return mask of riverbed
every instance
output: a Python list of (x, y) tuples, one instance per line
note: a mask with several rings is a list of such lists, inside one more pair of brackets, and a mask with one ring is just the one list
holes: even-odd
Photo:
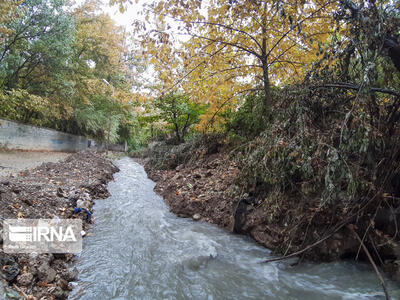
[[(142, 166), (126, 157), (115, 162), (121, 171), (114, 175), (114, 181), (108, 184), (110, 198), (95, 201), (95, 222), (88, 237), (84, 239), (84, 248), (76, 263), (79, 273), (79, 279), (69, 299), (210, 299), (302, 299), (307, 300), (318, 299), (385, 299), (375, 273), (370, 265), (351, 262), (340, 262), (325, 264), (304, 263), (293, 267), (290, 261), (265, 264), (260, 263), (271, 256), (270, 251), (258, 245), (247, 237), (236, 235), (210, 224), (179, 218), (171, 213), (161, 197), (154, 193), (154, 182), (148, 179)], [(387, 282), (388, 288), (394, 299), (399, 299), (398, 286), (392, 282)]]

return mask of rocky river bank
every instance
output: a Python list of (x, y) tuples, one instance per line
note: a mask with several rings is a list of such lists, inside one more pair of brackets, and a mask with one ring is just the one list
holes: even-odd
[[(84, 231), (88, 228), (93, 220), (91, 216), (94, 200), (108, 197), (107, 183), (113, 179), (113, 174), (119, 170), (102, 153), (91, 151), (84, 151), (69, 156), (64, 160), (56, 163), (48, 162), (33, 169), (22, 171), (16, 176), (0, 177), (0, 217), (4, 219), (25, 218), (29, 219), (78, 218), (82, 219)], [(78, 274), (72, 263), (74, 259), (73, 254), (5, 254), (1, 246), (0, 255), (0, 273), (1, 277), (0, 290), (0, 297), (7, 299), (66, 299), (72, 287), (71, 282), (75, 280)]]

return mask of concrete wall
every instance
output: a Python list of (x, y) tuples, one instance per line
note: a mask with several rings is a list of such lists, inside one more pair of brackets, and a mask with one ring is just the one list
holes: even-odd
[(87, 149), (88, 145), (88, 141), (86, 137), (68, 134), (49, 129), (33, 126), (23, 124), (11, 121), (0, 119), (0, 148), (27, 150), (61, 151), (72, 152)]

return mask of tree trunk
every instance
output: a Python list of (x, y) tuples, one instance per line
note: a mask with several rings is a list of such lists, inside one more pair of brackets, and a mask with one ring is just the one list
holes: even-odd
[(265, 101), (264, 99), (263, 112), (263, 116), (265, 116), (268, 111), (268, 108), (271, 104), (272, 100), (270, 87), (269, 74), (268, 58), (267, 51), (267, 10), (268, 10), (267, 6), (267, 2), (264, 2), (263, 12), (262, 27), (262, 50), (261, 59), (263, 74), (263, 86)]
[(175, 128), (175, 132), (176, 136), (178, 142), (181, 142), (181, 136), (179, 132), (179, 127), (177, 123), (174, 123)]
[(269, 76), (268, 58), (266, 52), (266, 40), (265, 33), (266, 35), (266, 30), (267, 29), (263, 28), (262, 52), (262, 59), (261, 59), (263, 74), (263, 88), (265, 100), (264, 99), (263, 111), (263, 115), (267, 114), (268, 109), (271, 104), (272, 100)]
[(264, 112), (268, 112), (267, 111), (271, 104), (272, 100), (270, 84), (269, 77), (269, 72), (267, 62), (266, 60), (263, 64), (263, 76), (264, 94), (265, 99), (264, 106)]

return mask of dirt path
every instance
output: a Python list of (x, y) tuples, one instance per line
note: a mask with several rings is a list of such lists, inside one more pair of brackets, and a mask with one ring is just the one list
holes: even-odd
[(38, 152), (16, 151), (0, 151), (0, 177), (8, 176), (11, 174), (15, 174), (21, 171), (26, 169), (33, 168), (43, 163), (48, 162), (57, 162), (71, 155), (70, 153), (58, 152)]

